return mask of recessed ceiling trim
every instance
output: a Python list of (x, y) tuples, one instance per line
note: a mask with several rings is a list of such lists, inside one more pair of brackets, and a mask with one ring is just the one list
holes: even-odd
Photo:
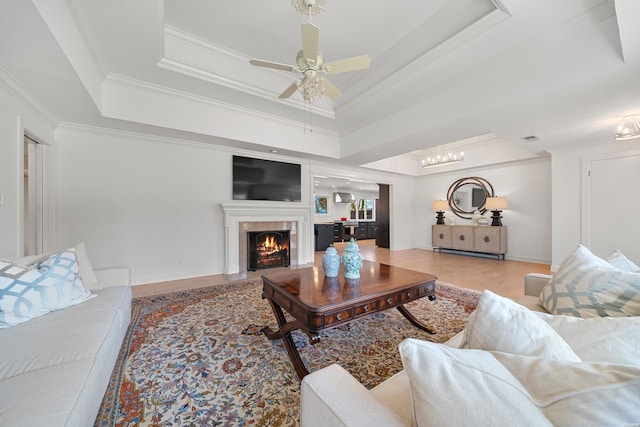
[[(237, 140), (290, 151), (299, 151), (302, 143), (307, 151), (317, 155), (335, 158), (339, 155), (339, 136), (337, 132), (323, 128), (313, 128), (313, 133), (305, 133), (305, 128), (299, 122), (260, 111), (245, 108), (185, 92), (115, 74), (110, 74), (103, 85), (105, 102), (103, 115), (108, 117), (157, 126), (168, 126), (178, 130), (189, 131), (217, 137)], [(202, 120), (207, 116), (210, 120)]]
[[(338, 115), (365, 102), (372, 97), (380, 94), (379, 87), (384, 87), (388, 93), (393, 93), (407, 81), (428, 75), (432, 66), (449, 54), (510, 17), (506, 10), (498, 8), (480, 17), (473, 24), (458, 29), (453, 35), (434, 44), (432, 48), (426, 51), (405, 66), (397, 69), (376, 81), (371, 81), (367, 76), (354, 83), (351, 88), (357, 95), (349, 98), (347, 102), (340, 103), (336, 110)], [(380, 116), (384, 116), (390, 113), (406, 107), (414, 103), (416, 99), (423, 97), (425, 92), (429, 90), (431, 86), (426, 89), (414, 91), (412, 97), (396, 97), (396, 101), (402, 98), (402, 102), (395, 102), (385, 111), (380, 111)], [(370, 117), (368, 121), (355, 125), (345, 132), (352, 132), (379, 118)], [(372, 68), (373, 72), (381, 66), (377, 62), (392, 61), (391, 52), (381, 59), (376, 61), (376, 65)], [(367, 89), (362, 88), (365, 84), (369, 85)], [(411, 36), (416, 37), (415, 31)], [(409, 40), (403, 41), (411, 44)]]
[[(164, 55), (157, 64), (158, 67), (182, 74), (275, 102), (280, 102), (304, 110), (309, 108), (308, 104), (301, 99), (295, 98), (280, 100), (278, 96), (282, 90), (291, 84), (290, 76), (271, 70), (256, 69), (249, 64), (249, 57), (210, 42), (171, 26), (165, 24)], [(333, 104), (330, 100), (324, 99), (314, 103), (312, 113), (330, 118), (335, 119)], [(261, 82), (263, 87), (256, 87), (254, 82)]]

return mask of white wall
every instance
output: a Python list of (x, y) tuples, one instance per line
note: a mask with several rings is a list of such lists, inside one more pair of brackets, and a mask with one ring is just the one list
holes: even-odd
[[(89, 255), (96, 267), (122, 265), (131, 267), (132, 283), (136, 284), (224, 273), (224, 230), (221, 204), (231, 202), (232, 151), (206, 145), (70, 126), (62, 126), (56, 133), (57, 195), (56, 199), (58, 246), (68, 246), (84, 240)], [(308, 197), (308, 182), (303, 180), (303, 198)], [(303, 178), (308, 175), (308, 164), (302, 164)]]
[[(551, 263), (551, 162), (549, 158), (540, 158), (507, 164), (432, 175), (421, 177), (416, 180), (415, 233), (415, 247), (431, 248), (431, 225), (435, 223), (436, 214), (432, 211), (431, 204), (436, 199), (446, 199), (448, 187), (456, 180), (460, 178), (476, 176), (486, 179), (492, 184), (496, 195), (508, 197), (509, 209), (503, 211), (503, 225), (508, 226), (508, 246), (507, 259), (539, 263)], [(457, 217), (456, 223), (461, 224), (466, 221)], [(491, 214), (487, 212), (484, 217), (489, 218)]]
[[(82, 241), (86, 243), (89, 256), (97, 268), (122, 265), (131, 267), (132, 283), (137, 284), (224, 273), (224, 228), (221, 204), (231, 202), (231, 151), (225, 148), (85, 127), (66, 125), (58, 128), (56, 135), (56, 247), (66, 247)], [(412, 247), (411, 223), (413, 192), (412, 179), (346, 168), (341, 174), (397, 185), (397, 197), (400, 201), (399, 223), (393, 240), (398, 248)], [(313, 175), (328, 168), (335, 171), (335, 166), (302, 162), (302, 204), (312, 208)], [(256, 153), (246, 152), (242, 154), (289, 161), (297, 160)], [(309, 242), (311, 253), (314, 242)]]
[(44, 143), (49, 143), (53, 142), (54, 129), (51, 120), (35, 108), (20, 101), (13, 93), (15, 89), (0, 76), (0, 193), (4, 194), (4, 206), (0, 206), (0, 258), (12, 258), (22, 255), (23, 245), (22, 223), (23, 209), (22, 203), (23, 197), (23, 136), (26, 129), (39, 140)]
[[(622, 141), (616, 141), (612, 138), (608, 141), (585, 141), (585, 146), (568, 148), (552, 152), (552, 172), (553, 180), (552, 191), (553, 195), (552, 204), (552, 232), (554, 237), (552, 249), (553, 253), (552, 267), (553, 271), (559, 266), (564, 258), (579, 244), (584, 242), (581, 231), (582, 203), (582, 192), (584, 181), (582, 173), (582, 164), (585, 159), (592, 156), (636, 150), (640, 149), (640, 140)], [(616, 219), (615, 211), (617, 207), (640, 214), (640, 198), (635, 195), (631, 197), (627, 194), (619, 193), (620, 199), (619, 203), (611, 207), (612, 221)], [(616, 193), (616, 188), (612, 184), (611, 193)]]

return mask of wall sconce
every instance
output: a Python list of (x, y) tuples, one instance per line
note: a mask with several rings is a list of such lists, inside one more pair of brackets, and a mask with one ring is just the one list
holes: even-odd
[(628, 140), (638, 138), (640, 138), (640, 114), (636, 114), (634, 115), (630, 115), (623, 117), (622, 122), (617, 128), (615, 139), (618, 140)]
[(506, 197), (487, 197), (485, 203), (485, 208), (492, 211), (492, 226), (502, 226), (501, 215), (501, 211), (508, 208), (508, 201)]
[(432, 210), (436, 212), (437, 212), (437, 220), (436, 224), (440, 224), (444, 225), (445, 224), (444, 211), (446, 211), (449, 207), (448, 202), (444, 200), (437, 200), (432, 202)]

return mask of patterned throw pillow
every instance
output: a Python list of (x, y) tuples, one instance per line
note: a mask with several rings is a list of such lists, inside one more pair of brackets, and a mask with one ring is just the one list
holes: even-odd
[(640, 272), (640, 267), (627, 258), (619, 249), (615, 249), (610, 256), (606, 259), (610, 264), (619, 269), (625, 271)]
[(549, 313), (557, 315), (570, 315), (584, 318), (595, 317), (613, 317), (640, 316), (640, 273), (625, 271), (619, 269), (590, 252), (585, 246), (579, 245), (577, 249), (564, 260), (555, 275), (543, 289), (539, 297), (540, 303)]
[(51, 255), (34, 266), (25, 266), (10, 262), (0, 261), (0, 328), (6, 328), (63, 308), (80, 303), (94, 296), (86, 288), (78, 274), (79, 269), (74, 249)]

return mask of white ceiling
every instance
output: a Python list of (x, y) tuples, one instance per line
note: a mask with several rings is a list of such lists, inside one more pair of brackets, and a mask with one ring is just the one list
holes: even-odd
[[(344, 94), (335, 104), (324, 97), (309, 107), (297, 93), (285, 101), (276, 97), (297, 77), (293, 74), (249, 65), (249, 58), (292, 64), (301, 45), (300, 25), (309, 17), (298, 15), (289, 0), (135, 0), (4, 0), (0, 6), (0, 78), (57, 124), (66, 122), (108, 127), (265, 152), (275, 149), (286, 155), (370, 167), (414, 175), (429, 173), (418, 167), (416, 151), (443, 144), (465, 145), (465, 167), (544, 155), (548, 151), (580, 143), (610, 143), (621, 115), (640, 112), (640, 25), (640, 3), (636, 0), (446, 0), (390, 2), (386, 0), (329, 0), (325, 11), (311, 19), (320, 29), (320, 47), (328, 62), (366, 53), (372, 57), (371, 69), (328, 77)], [(538, 135), (538, 142), (524, 142), (523, 136)]]

